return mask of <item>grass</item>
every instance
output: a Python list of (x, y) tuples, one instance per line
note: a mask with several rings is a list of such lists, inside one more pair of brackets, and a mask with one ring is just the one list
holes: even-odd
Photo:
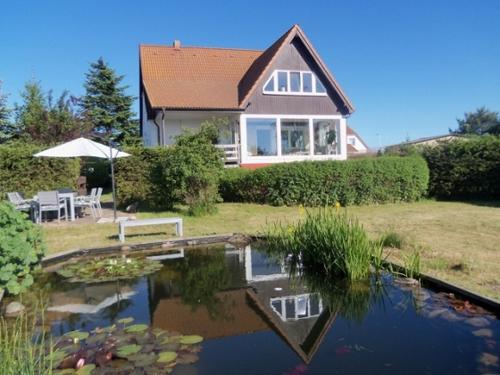
[(286, 255), (290, 253), (297, 259), (301, 259), (305, 267), (311, 272), (317, 272), (328, 277), (341, 277), (353, 281), (365, 279), (369, 275), (371, 255), (374, 247), (364, 230), (357, 220), (333, 208), (307, 211), (304, 218), (292, 225), (279, 223), (270, 226), (266, 234), (270, 248)]
[[(500, 268), (500, 249), (498, 245), (500, 229), (500, 205), (496, 202), (443, 202), (427, 200), (423, 202), (349, 207), (345, 211), (357, 217), (374, 240), (388, 231), (394, 231), (403, 237), (407, 242), (420, 244), (421, 271), (465, 287), (487, 296), (500, 300), (500, 283), (497, 272)], [(191, 236), (234, 232), (247, 233), (256, 233), (263, 230), (265, 224), (280, 221), (285, 224), (294, 222), (301, 216), (299, 207), (274, 207), (265, 205), (225, 203), (218, 205), (218, 213), (203, 217), (189, 217), (184, 209), (177, 212), (137, 213), (138, 218), (174, 216), (184, 217), (184, 235)], [(69, 224), (51, 224), (43, 225), (50, 253), (77, 248), (83, 248), (117, 244), (117, 226), (113, 224), (82, 224), (77, 222)], [(163, 239), (174, 236), (174, 226), (166, 233), (164, 226), (134, 228), (127, 232), (127, 243), (137, 243)], [(391, 249), (389, 259), (402, 259), (406, 249)], [(467, 267), (453, 267), (462, 264)]]
[(51, 342), (47, 341), (44, 334), (42, 334), (41, 327), (37, 325), (36, 318), (25, 312), (19, 315), (15, 320), (5, 320), (0, 316), (0, 374), (5, 375), (27, 375), (52, 374), (52, 370), (53, 353), (52, 349), (46, 351), (46, 347), (52, 348)]

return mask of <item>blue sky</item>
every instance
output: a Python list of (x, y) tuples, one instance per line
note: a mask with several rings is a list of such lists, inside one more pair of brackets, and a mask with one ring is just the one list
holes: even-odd
[(139, 1), (93, 0), (66, 2), (47, 0), (41, 1), (3, 2), (0, 14), (0, 77), (11, 104), (19, 101), (19, 94), (25, 81), (33, 77), (41, 81), (44, 88), (53, 90), (57, 96), (64, 88), (77, 95), (83, 94), (82, 84), (90, 63), (102, 55), (118, 73), (123, 74), (132, 94), (138, 95), (138, 43), (171, 44), (174, 39), (180, 39), (184, 45), (232, 47), (265, 49), (294, 23), (300, 24), (356, 107), (356, 111), (348, 121), (374, 147), (420, 137), (441, 134), (456, 126), (456, 118), (483, 105), (500, 112), (500, 0), (432, 0), (286, 1)]

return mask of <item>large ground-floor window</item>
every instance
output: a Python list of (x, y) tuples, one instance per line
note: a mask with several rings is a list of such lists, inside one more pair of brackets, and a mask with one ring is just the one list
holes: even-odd
[(302, 156), (306, 157), (338, 155), (341, 153), (340, 140), (340, 118), (329, 118), (325, 116), (296, 116), (271, 116), (247, 117), (243, 123), (246, 128), (246, 156), (253, 157), (295, 157), (294, 161)]
[(314, 155), (335, 155), (340, 153), (339, 130), (339, 120), (328, 119), (324, 119), (320, 120), (316, 119), (313, 121), (314, 135)]
[(305, 119), (297, 120), (282, 119), (281, 122), (281, 155), (308, 155), (310, 150), (309, 129), (309, 120)]
[(247, 129), (247, 151), (249, 156), (273, 156), (277, 155), (277, 142), (276, 123), (276, 119), (270, 118), (258, 118), (252, 119), (248, 118), (246, 123)]

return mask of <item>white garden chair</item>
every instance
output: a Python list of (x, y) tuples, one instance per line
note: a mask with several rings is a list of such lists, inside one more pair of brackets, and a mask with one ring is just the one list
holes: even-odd
[(97, 215), (96, 209), (97, 211), (96, 203), (95, 203), (97, 192), (97, 188), (92, 188), (91, 191), (90, 195), (76, 197), (75, 202), (75, 207), (79, 207), (84, 209), (86, 208), (90, 208), (92, 216), (95, 219)]
[(62, 216), (61, 212), (64, 208), (64, 218), (68, 221), (68, 215), (66, 201), (64, 198), (60, 198), (58, 191), (43, 191), (38, 193), (38, 207), (39, 211), (38, 220), (40, 224), (43, 217), (43, 212), (57, 211), (57, 219), (59, 223)]
[(95, 206), (97, 209), (99, 213), (99, 217), (102, 217), (102, 213), (101, 198), (103, 190), (102, 186), (97, 189), (97, 192), (94, 200), (95, 204)]

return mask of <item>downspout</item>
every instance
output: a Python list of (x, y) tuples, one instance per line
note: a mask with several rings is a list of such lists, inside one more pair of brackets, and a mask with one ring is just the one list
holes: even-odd
[(158, 145), (162, 146), (166, 145), (164, 143), (164, 135), (165, 115), (165, 109), (163, 106), (161, 110), (162, 111), (161, 120), (161, 124), (157, 123), (158, 117), (156, 115), (153, 121), (157, 128), (158, 144)]

